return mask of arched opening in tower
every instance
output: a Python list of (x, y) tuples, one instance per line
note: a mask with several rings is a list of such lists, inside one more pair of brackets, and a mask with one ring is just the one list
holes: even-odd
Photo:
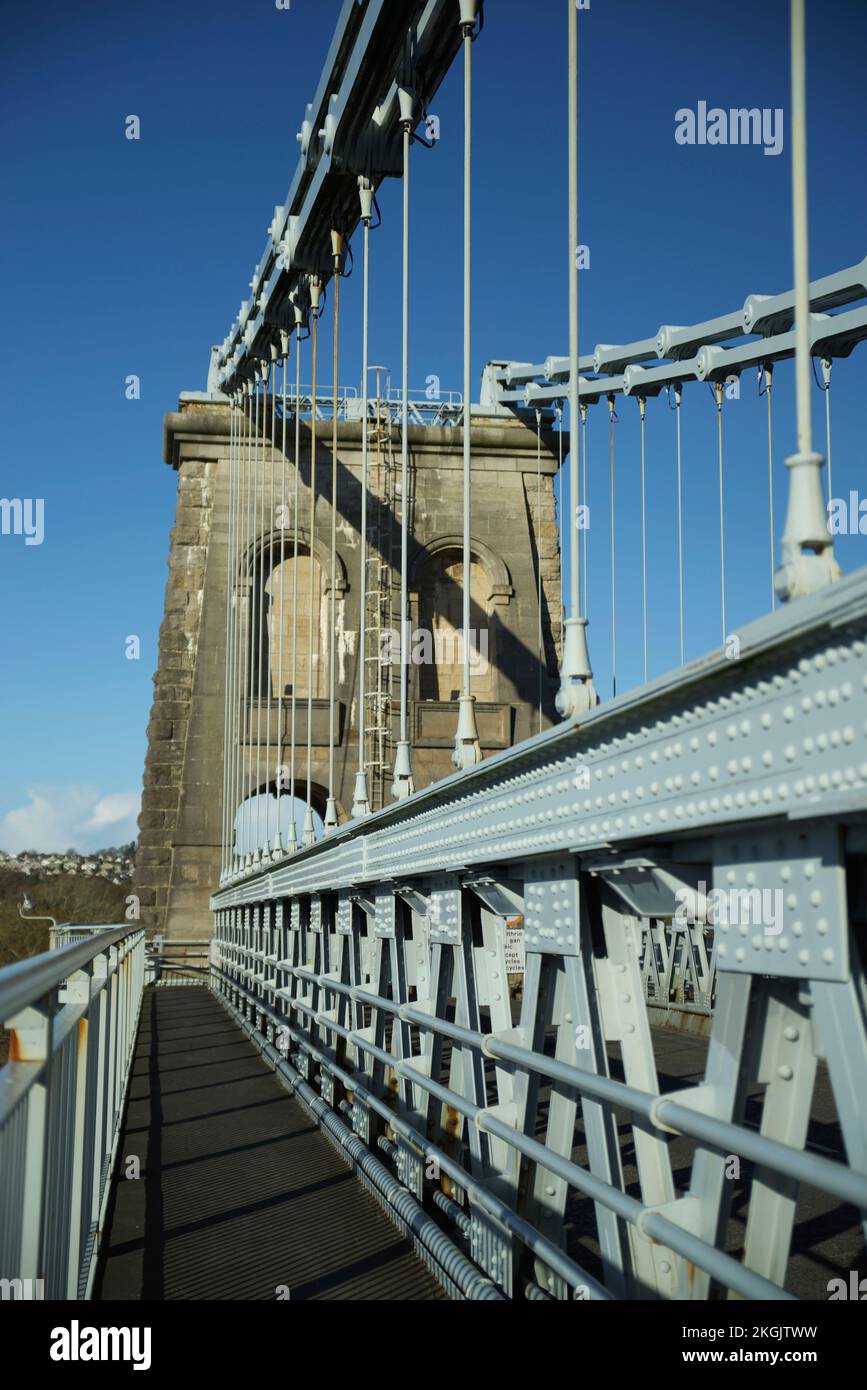
[[(460, 693), (463, 683), (463, 562), (459, 549), (447, 549), (430, 556), (421, 570), (419, 586), (418, 629), (414, 636), (413, 660), (419, 667), (419, 693), (421, 699), (451, 701)], [(489, 596), (491, 583), (483, 565), (473, 557), (470, 569), (470, 666), (471, 692), (478, 700), (487, 701), (494, 699), (495, 688)]]
[[(314, 553), (312, 565), (309, 552), (299, 548), (297, 561), (289, 551), (291, 543), (284, 539), (282, 562), (279, 541), (275, 538), (272, 556), (270, 543), (263, 545), (258, 558), (256, 580), (253, 591), (252, 620), (257, 659), (258, 682), (254, 674), (254, 692), (266, 701), (269, 690), (272, 699), (291, 698), (293, 683), (293, 607), (296, 612), (294, 653), (294, 686), (297, 700), (304, 701), (312, 671), (312, 695), (315, 700), (327, 694), (329, 610), (320, 561)], [(292, 595), (297, 580), (297, 594)], [(259, 613), (259, 597), (263, 608)]]
[[(278, 798), (273, 791), (257, 793), (245, 800), (238, 809), (235, 819), (235, 852), (241, 856), (263, 850), (266, 843), (266, 833), (272, 849), (276, 839), (276, 830), (279, 822), (281, 842), (284, 849), (291, 843), (290, 827), (294, 817), (297, 843), (302, 845), (307, 801), (296, 795), (294, 799), (286, 792), (281, 792)], [(324, 832), (324, 821), (317, 804), (318, 798), (315, 793), (312, 797), (312, 811), (315, 835), (318, 840)]]

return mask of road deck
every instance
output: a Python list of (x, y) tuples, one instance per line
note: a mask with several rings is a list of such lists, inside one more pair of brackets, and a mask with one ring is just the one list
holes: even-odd
[[(146, 990), (114, 1187), (107, 1215), (107, 1230), (94, 1297), (103, 1300), (275, 1300), (281, 1287), (292, 1300), (434, 1300), (448, 1297), (306, 1112), (286, 1091), (215, 997), (205, 987)], [(140, 1160), (139, 1179), (125, 1177), (132, 1156)]]

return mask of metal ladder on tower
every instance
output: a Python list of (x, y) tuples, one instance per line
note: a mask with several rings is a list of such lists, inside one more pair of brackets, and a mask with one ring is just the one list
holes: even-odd
[(366, 668), (365, 768), (367, 772), (371, 810), (377, 810), (388, 804), (393, 756), (392, 717), (398, 667), (383, 656), (390, 653), (393, 643), (386, 638), (394, 631), (394, 567), (396, 479), (392, 423), (387, 403), (382, 397), (378, 370), (374, 415), (367, 423), (369, 452), (374, 459), (372, 496), (369, 501), (369, 512), (366, 618), (367, 641), (364, 656)]

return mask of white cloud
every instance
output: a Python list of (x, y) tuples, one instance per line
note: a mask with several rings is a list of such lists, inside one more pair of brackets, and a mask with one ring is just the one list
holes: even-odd
[(93, 807), (89, 820), (83, 828), (86, 831), (91, 829), (96, 830), (108, 826), (113, 826), (131, 817), (136, 819), (140, 806), (140, 794), (132, 792), (111, 794), (101, 797)]
[(86, 786), (42, 786), (28, 787), (29, 803), (6, 813), (0, 820), (0, 848), (13, 853), (26, 849), (61, 852), (69, 848), (85, 851), (131, 842), (137, 835), (136, 821), (140, 804), (140, 793), (124, 792), (101, 795), (97, 788)]

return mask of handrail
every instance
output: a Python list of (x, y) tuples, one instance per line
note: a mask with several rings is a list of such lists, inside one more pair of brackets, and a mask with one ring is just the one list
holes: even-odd
[(92, 930), (111, 933), (51, 950), (0, 969), (0, 1023), (5, 1024), (7, 1020), (63, 984), (70, 975), (81, 969), (111, 946), (119, 944), (126, 936), (142, 930), (140, 923), (114, 928), (94, 928)]
[(3, 1222), (0, 1228), (0, 1278), (22, 1297), (32, 1296), (59, 1299), (89, 1298), (94, 1277), (135, 1044), (144, 983), (145, 937), (140, 922), (92, 929), (90, 936), (0, 970), (0, 1023), (11, 1031), (9, 1060), (0, 1071), (0, 1170), (3, 1176)]

